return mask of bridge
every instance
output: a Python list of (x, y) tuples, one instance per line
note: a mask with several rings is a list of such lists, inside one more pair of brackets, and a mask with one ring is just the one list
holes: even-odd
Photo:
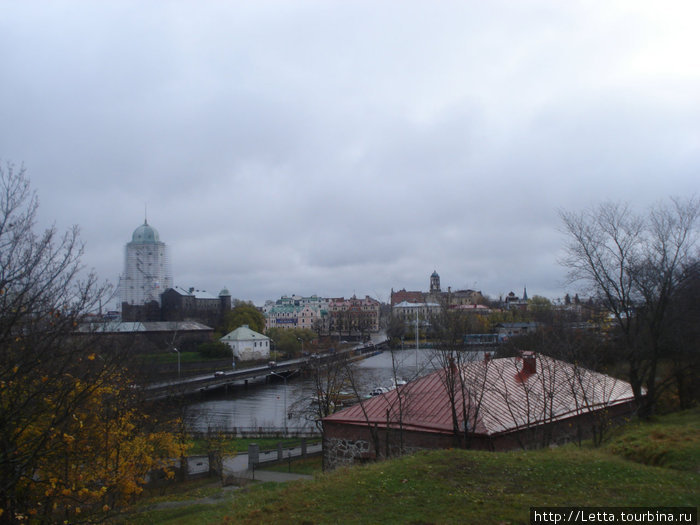
[(188, 395), (211, 390), (225, 388), (231, 384), (271, 377), (286, 377), (301, 370), (321, 366), (326, 366), (335, 361), (356, 355), (366, 355), (375, 352), (380, 352), (388, 346), (388, 340), (383, 340), (376, 343), (370, 342), (347, 349), (316, 354), (299, 358), (276, 362), (271, 362), (267, 365), (259, 366), (237, 370), (218, 371), (213, 373), (152, 384), (145, 387), (146, 397), (150, 400), (156, 400), (171, 397)]

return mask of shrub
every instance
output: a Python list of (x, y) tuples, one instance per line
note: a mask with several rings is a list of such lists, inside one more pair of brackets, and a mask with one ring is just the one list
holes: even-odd
[(218, 342), (210, 342), (202, 343), (198, 345), (197, 350), (202, 357), (213, 358), (217, 358), (232, 357), (231, 349), (226, 343)]

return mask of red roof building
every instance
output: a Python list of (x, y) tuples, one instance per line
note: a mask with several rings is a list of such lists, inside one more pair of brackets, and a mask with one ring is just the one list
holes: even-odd
[(324, 435), (324, 467), (328, 468), (425, 449), (461, 447), (495, 450), (538, 447), (588, 437), (610, 423), (608, 419), (630, 414), (634, 409), (634, 398), (631, 386), (627, 382), (543, 355), (526, 352), (521, 357), (494, 359), (449, 366), (386, 393), (363, 401), (323, 419)]
[(392, 288), (390, 301), (392, 306), (396, 304), (404, 302), (413, 303), (424, 303), (426, 294), (420, 291), (408, 291), (404, 289), (395, 292)]

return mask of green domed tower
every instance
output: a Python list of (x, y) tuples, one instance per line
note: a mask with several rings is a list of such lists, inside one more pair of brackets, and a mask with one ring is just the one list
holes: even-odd
[(120, 282), (120, 289), (121, 301), (130, 305), (140, 305), (155, 301), (160, 304), (160, 294), (173, 286), (173, 280), (168, 249), (164, 242), (160, 241), (158, 232), (144, 220), (143, 224), (134, 230), (131, 242), (127, 243), (125, 254), (125, 270)]

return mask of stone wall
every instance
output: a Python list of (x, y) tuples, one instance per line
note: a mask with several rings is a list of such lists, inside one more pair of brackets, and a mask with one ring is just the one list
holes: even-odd
[(440, 448), (448, 448), (454, 446), (454, 437), (449, 435), (392, 429), (374, 428), (374, 436), (367, 426), (359, 425), (350, 425), (325, 422), (323, 436), (323, 470), (331, 470), (340, 466), (345, 466), (388, 457), (396, 457), (406, 454), (410, 454), (420, 450)]
[(323, 466), (324, 470), (331, 470), (343, 466), (350, 466), (360, 461), (365, 460), (370, 458), (370, 442), (363, 440), (351, 440), (339, 438), (324, 439), (323, 446)]

